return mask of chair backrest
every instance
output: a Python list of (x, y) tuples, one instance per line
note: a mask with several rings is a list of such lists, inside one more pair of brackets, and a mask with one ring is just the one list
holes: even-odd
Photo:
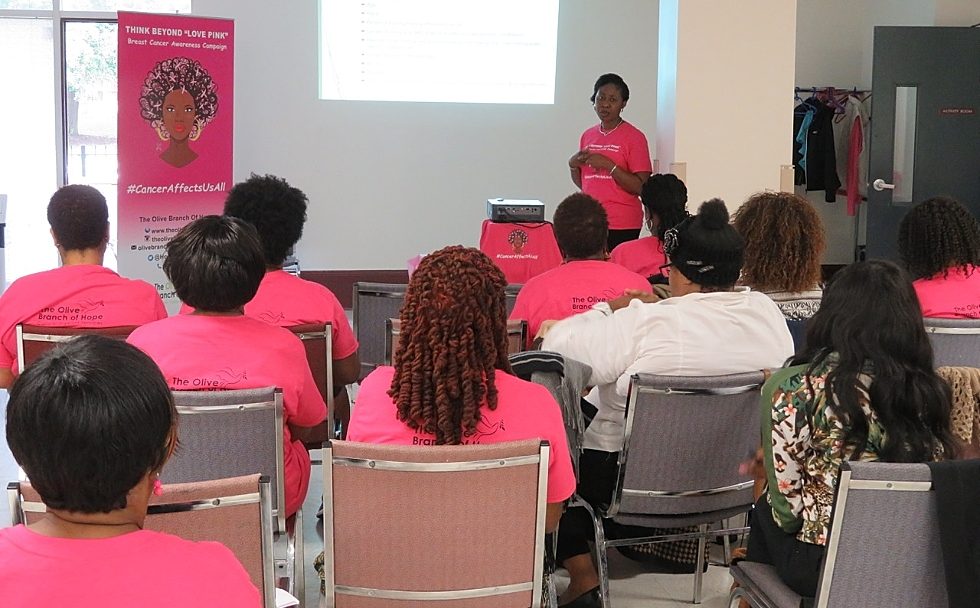
[(21, 372), (42, 355), (62, 343), (82, 335), (96, 334), (124, 340), (139, 326), (119, 326), (95, 328), (83, 328), (51, 327), (17, 324), (16, 329), (18, 367)]
[(361, 373), (362, 377), (369, 373), (376, 367), (384, 363), (385, 347), (385, 324), (387, 319), (399, 317), (404, 300), (407, 285), (363, 282), (356, 282), (353, 287), (353, 329), (359, 344), (359, 355), (361, 362)]
[[(508, 354), (514, 354), (524, 351), (527, 341), (528, 326), (526, 320), (507, 320), (507, 338)], [(388, 366), (393, 363), (395, 354), (397, 350), (400, 336), (400, 318), (390, 318), (385, 320), (384, 358), (383, 363)]]
[(805, 336), (808, 319), (786, 319), (786, 323), (794, 343), (794, 351), (798, 353), (803, 351), (805, 344)]
[(841, 468), (828, 543), (815, 604), (817, 608), (837, 606), (861, 606), (865, 608), (883, 608), (889, 606), (948, 606), (943, 557), (940, 545), (935, 492), (931, 491), (931, 474), (928, 465), (867, 462), (844, 462)]
[(538, 606), (543, 582), (544, 528), (549, 447), (547, 442), (531, 441), (481, 445), (415, 447), (331, 441), (324, 453), (324, 517), (326, 606), (368, 608), (396, 606), (490, 608)]
[(609, 510), (609, 515), (680, 515), (746, 507), (753, 503), (752, 478), (739, 472), (739, 465), (758, 449), (760, 432), (759, 389), (766, 377), (765, 371), (716, 376), (689, 377), (636, 374), (631, 379), (626, 409), (625, 440), (619, 459), (619, 474), (612, 503)]
[(523, 286), (522, 284), (508, 284), (505, 288), (505, 303), (507, 315), (509, 316), (515, 307), (518, 294)]
[(936, 367), (949, 366), (980, 367), (980, 319), (955, 319), (923, 318), (924, 325), (933, 347)]
[(330, 322), (322, 323), (304, 324), (285, 327), (300, 338), (304, 346), (308, 364), (321, 396), (327, 405), (328, 421), (328, 428), (333, 430), (335, 409), (332, 364), (332, 326)]
[[(163, 496), (152, 496), (144, 524), (144, 529), (167, 533), (192, 541), (212, 541), (221, 543), (232, 551), (263, 595), (266, 608), (275, 608), (275, 586), (273, 562), (273, 539), (270, 480), (266, 476), (252, 475), (193, 483), (168, 485)], [(12, 505), (13, 525), (20, 523), (30, 524), (40, 520), (47, 508), (29, 482), (13, 482), (7, 485)]]
[(274, 387), (218, 391), (172, 391), (178, 413), (179, 447), (161, 471), (160, 478), (166, 484), (197, 482), (246, 475), (259, 474), (269, 476), (272, 490), (273, 529), (278, 533), (285, 530), (283, 471), (283, 414), (282, 391)]

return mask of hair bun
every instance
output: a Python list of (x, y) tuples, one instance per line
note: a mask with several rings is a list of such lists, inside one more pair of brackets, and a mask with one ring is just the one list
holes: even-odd
[(725, 203), (721, 199), (715, 198), (702, 203), (698, 212), (698, 216), (700, 223), (705, 229), (712, 230), (720, 230), (729, 224), (729, 214)]

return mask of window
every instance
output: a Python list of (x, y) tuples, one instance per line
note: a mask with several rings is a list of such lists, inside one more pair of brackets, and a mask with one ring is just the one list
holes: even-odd
[(11, 84), (0, 98), (0, 110), (6, 118), (0, 151), (0, 193), (8, 195), (4, 278), (9, 282), (24, 275), (55, 267), (59, 262), (49, 232), (46, 216), (47, 201), (58, 186), (80, 182), (96, 187), (106, 196), (110, 214), (110, 246), (104, 263), (115, 268), (116, 181), (117, 177), (116, 138), (116, 10), (190, 13), (192, 0), (0, 0), (0, 57), (17, 57), (17, 61), (0, 61), (0, 82)]

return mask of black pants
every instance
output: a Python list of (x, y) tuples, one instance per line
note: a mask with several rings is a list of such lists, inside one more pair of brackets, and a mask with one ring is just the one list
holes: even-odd
[(815, 596), (825, 550), (824, 546), (803, 542), (797, 539), (795, 535), (782, 530), (773, 519), (772, 511), (764, 494), (757, 502), (751, 516), (750, 525), (751, 529), (746, 557), (747, 561), (759, 562), (772, 565), (783, 582), (799, 595), (811, 598)]
[[(618, 454), (586, 449), (582, 454), (579, 461), (580, 480), (577, 489), (578, 494), (592, 505), (609, 504), (615, 484)], [(560, 521), (556, 556), (558, 564), (573, 556), (589, 553), (589, 541), (594, 537), (594, 530), (591, 518), (586, 509), (580, 506), (566, 510)]]
[(641, 228), (635, 229), (609, 230), (607, 238), (607, 251), (610, 252), (618, 245), (625, 242), (638, 239)]

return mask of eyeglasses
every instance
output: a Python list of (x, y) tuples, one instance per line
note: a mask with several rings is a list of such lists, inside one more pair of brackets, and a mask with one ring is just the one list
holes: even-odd
[(659, 272), (661, 276), (669, 276), (670, 272), (670, 269), (673, 265), (672, 261), (659, 266)]

